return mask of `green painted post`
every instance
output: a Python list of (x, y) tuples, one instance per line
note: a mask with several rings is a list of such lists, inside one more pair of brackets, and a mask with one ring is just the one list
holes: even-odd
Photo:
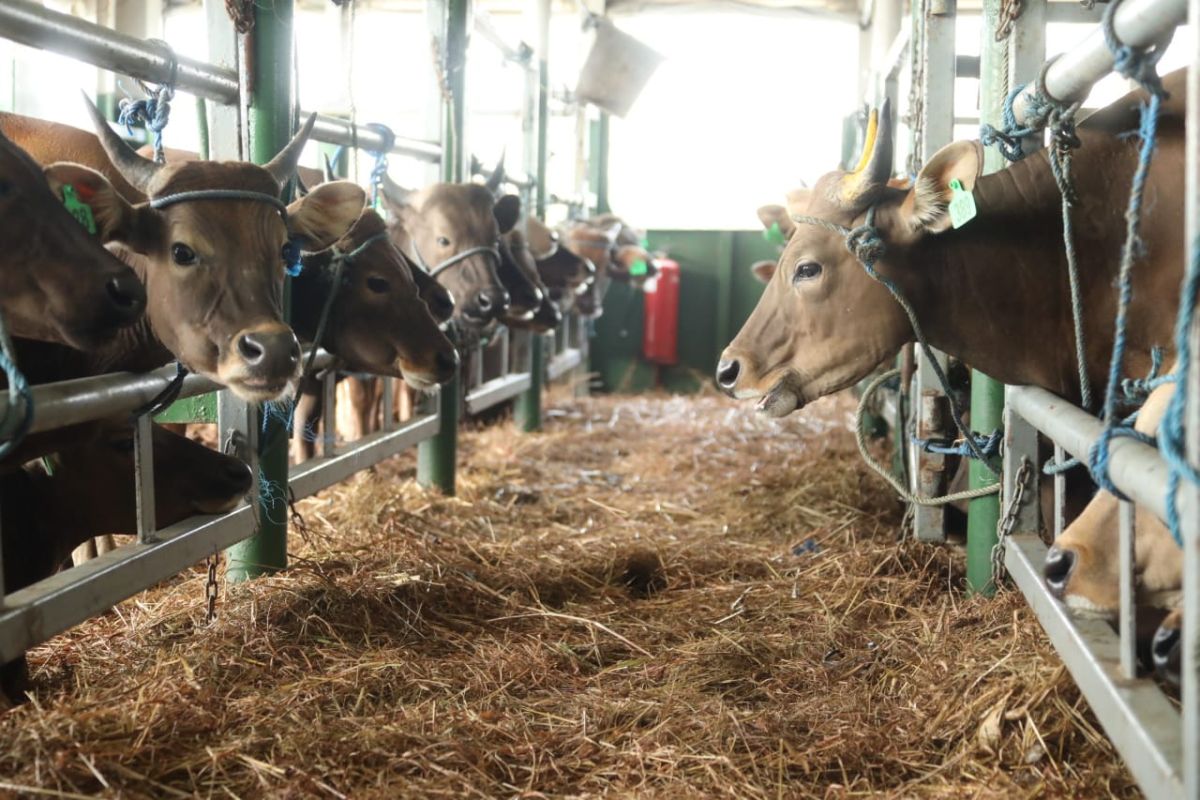
[[(450, 102), (444, 105), (442, 179), (446, 182), (462, 182), (465, 176), (465, 150), (463, 141), (465, 126), (465, 66), (470, 18), (470, 0), (446, 0), (444, 7), (446, 16), (445, 35), (443, 42), (445, 61), (444, 66), (450, 91)], [(457, 437), (461, 395), (461, 369), (459, 375), (442, 386), (439, 397), (440, 426), (438, 434), (418, 446), (418, 480), (423, 486), (436, 488), (448, 495), (454, 495), (456, 490), (456, 469)], [(432, 3), (430, 9), (442, 7), (440, 3)]]
[[(293, 108), (293, 0), (276, 0), (267, 8), (255, 8), (256, 23), (252, 32), (254, 56), (253, 94), (249, 101), (250, 158), (254, 163), (265, 164), (287, 144), (294, 133)], [(288, 492), (288, 433), (284, 422), (276, 417), (268, 420), (261, 430), (259, 442), (260, 502), (259, 528), (254, 536), (227, 549), (227, 579), (234, 583), (287, 567)], [(286, 314), (290, 305), (290, 293), (285, 286), (284, 309)]]
[[(968, 509), (967, 558), (967, 582), (969, 591), (990, 595), (995, 592), (990, 555), (997, 541), (997, 527), (999, 519), (999, 495), (992, 495), (970, 501)], [(985, 23), (980, 67), (981, 89), (981, 116), (983, 122), (999, 125), (1001, 121), (1001, 106), (1007, 90), (1008, 41), (996, 42), (990, 31), (994, 29)], [(1003, 425), (1004, 388), (1002, 384), (977, 371), (971, 371), (971, 429), (982, 432), (989, 432)], [(982, 464), (971, 462), (968, 475), (970, 489), (997, 483), (995, 476)], [(985, 154), (985, 172), (994, 172), (1003, 167), (1003, 160), (994, 148), (988, 148)], [(985, 0), (985, 20), (995, 20), (999, 12), (1000, 0)]]
[(522, 432), (536, 432), (542, 428), (542, 411), (541, 406), (542, 390), (545, 373), (545, 357), (544, 353), (545, 335), (535, 333), (530, 336), (531, 355), (530, 360), (531, 379), (530, 388), (516, 398), (514, 408), (515, 419)]

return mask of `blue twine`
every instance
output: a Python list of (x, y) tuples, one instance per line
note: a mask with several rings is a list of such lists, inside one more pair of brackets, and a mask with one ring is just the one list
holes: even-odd
[(174, 90), (165, 84), (149, 91), (147, 98), (140, 100), (125, 98), (120, 100), (118, 122), (126, 127), (127, 133), (132, 137), (134, 124), (141, 124), (153, 134), (154, 160), (159, 163), (165, 163), (165, 155), (163, 141), (163, 132), (168, 124), (170, 115), (170, 103), (174, 95)]
[(382, 183), (388, 172), (388, 155), (395, 143), (395, 134), (389, 127), (380, 123), (370, 123), (362, 127), (376, 131), (384, 138), (384, 147), (378, 151), (366, 151), (375, 158), (375, 162), (370, 175), (370, 183), (372, 190), (371, 206), (378, 208)]
[(10, 416), (16, 413), (19, 407), (21, 414), (21, 418), (7, 441), (0, 443), (0, 458), (5, 457), (18, 447), (31, 428), (34, 414), (34, 403), (31, 390), (25, 377), (17, 365), (9, 336), (2, 317), (0, 315), (0, 368), (6, 376), (8, 384), (8, 403), (4, 415), (0, 419), (0, 429), (6, 429), (9, 424)]
[[(1019, 84), (1007, 95), (1001, 109), (1002, 125), (999, 129), (987, 123), (982, 124), (980, 130), (980, 139), (984, 146), (996, 146), (1003, 156), (1012, 163), (1021, 160), (1025, 157), (1022, 140), (1035, 135), (1044, 127), (1044, 119), (1041, 114), (1030, 113), (1031, 124), (1024, 126), (1018, 125), (1013, 106), (1016, 99), (1025, 89), (1028, 84)], [(1040, 101), (1035, 94), (1031, 99), (1032, 107), (1041, 110)]]
[[(950, 443), (945, 440), (933, 439), (923, 439), (914, 437), (909, 440), (926, 453), (974, 458), (972, 451), (964, 438)], [(989, 434), (977, 433), (972, 434), (975, 446), (984, 456), (989, 457), (996, 455), (999, 451), (1003, 436), (1002, 431), (998, 429)]]
[(273, 420), (281, 421), (290, 436), (293, 430), (295, 407), (295, 401), (291, 398), (285, 398), (281, 400), (264, 403), (261, 407), (261, 429), (263, 434), (267, 434), (269, 423)]
[(1190, 336), (1200, 289), (1200, 236), (1191, 245), (1192, 256), (1186, 268), (1175, 332), (1178, 384), (1168, 406), (1159, 430), (1158, 447), (1169, 468), (1166, 502), (1167, 524), (1175, 541), (1182, 549), (1183, 543), (1177, 500), (1177, 494), (1182, 477), (1194, 485), (1200, 485), (1200, 473), (1187, 458), (1186, 451), (1184, 416), (1188, 402), (1191, 349)]
[(270, 509), (276, 506), (287, 508), (288, 495), (282, 482), (270, 479), (260, 467), (258, 478), (258, 495), (260, 512), (265, 519), (275, 525), (282, 525), (286, 523), (286, 510), (284, 519), (277, 520), (271, 516)]
[(1118, 3), (1113, 1), (1105, 11), (1102, 26), (1106, 42), (1115, 59), (1114, 68), (1124, 76), (1137, 81), (1150, 96), (1149, 102), (1141, 105), (1139, 132), (1141, 143), (1137, 167), (1134, 172), (1126, 214), (1126, 237), (1122, 252), (1118, 278), (1118, 304), (1115, 322), (1114, 341), (1104, 402), (1105, 429), (1089, 453), (1089, 468), (1098, 485), (1123, 500), (1129, 499), (1113, 485), (1109, 474), (1110, 445), (1113, 438), (1130, 437), (1152, 445), (1153, 439), (1116, 420), (1116, 413), (1126, 341), (1128, 310), (1132, 297), (1132, 266), (1144, 251), (1140, 231), (1145, 185), (1157, 142), (1157, 124), (1161, 102), (1166, 94), (1155, 68), (1171, 36), (1147, 48), (1132, 48), (1118, 41), (1113, 28), (1113, 19)]

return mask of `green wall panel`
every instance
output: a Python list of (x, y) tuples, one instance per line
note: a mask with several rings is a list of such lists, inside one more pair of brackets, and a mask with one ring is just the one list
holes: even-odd
[(721, 351), (739, 329), (756, 304), (763, 287), (749, 270), (752, 262), (777, 258), (778, 247), (765, 241), (759, 231), (700, 231), (666, 230), (648, 232), (651, 251), (663, 251), (680, 264), (679, 365), (660, 368), (641, 359), (643, 324), (643, 299), (641, 293), (621, 284), (613, 284), (605, 299), (603, 316), (596, 322), (591, 348), (591, 369), (598, 374), (604, 391), (639, 392), (659, 387), (674, 393), (691, 393), (711, 384), (711, 377)]

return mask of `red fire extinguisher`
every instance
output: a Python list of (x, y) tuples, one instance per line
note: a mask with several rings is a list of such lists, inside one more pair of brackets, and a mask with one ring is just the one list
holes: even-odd
[(655, 264), (658, 269), (658, 274), (644, 285), (644, 314), (643, 353), (646, 360), (661, 365), (673, 365), (678, 363), (678, 320), (680, 269), (676, 261), (665, 258), (655, 258)]

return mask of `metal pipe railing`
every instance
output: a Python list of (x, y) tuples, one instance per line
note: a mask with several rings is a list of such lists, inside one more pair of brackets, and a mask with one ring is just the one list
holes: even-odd
[[(241, 94), (236, 70), (176, 55), (164, 43), (150, 41), (120, 33), (80, 18), (47, 9), (28, 0), (4, 0), (0, 5), (0, 36), (22, 44), (75, 59), (97, 67), (159, 85), (171, 80), (174, 71), (174, 88), (227, 105), (236, 105)], [(312, 139), (330, 144), (359, 147), (378, 152), (386, 142), (381, 132), (319, 114)], [(432, 162), (441, 161), (441, 143), (415, 138), (397, 137), (389, 152)]]
[(494, 21), (489, 13), (480, 9), (474, 9), (472, 27), (474, 32), (490, 43), (503, 55), (505, 59), (518, 65), (527, 70), (536, 69), (534, 62), (534, 49), (522, 40), (515, 47), (509, 44), (495, 27)]
[[(1009, 405), (1018, 415), (1061, 446), (1071, 455), (1087, 463), (1089, 452), (1104, 430), (1104, 422), (1050, 392), (1035, 386), (1009, 387), (1007, 395)], [(1165, 517), (1165, 489), (1168, 473), (1167, 466), (1156, 449), (1131, 438), (1117, 437), (1110, 444), (1109, 474), (1114, 484), (1125, 494), (1153, 511), (1160, 519)]]
[[(1083, 99), (1094, 84), (1112, 72), (1114, 64), (1114, 58), (1105, 41), (1103, 31), (1097, 28), (1078, 46), (1062, 55), (1047, 69), (1045, 79), (1046, 90), (1051, 97), (1063, 102), (1072, 102)], [(1168, 32), (1185, 22), (1187, 13), (1187, 0), (1124, 0), (1114, 15), (1113, 28), (1119, 40), (1128, 46), (1143, 47), (1158, 41)], [(1023, 124), (1027, 121), (1030, 97), (1037, 89), (1031, 84), (1014, 101), (1013, 108), (1018, 124)]]

